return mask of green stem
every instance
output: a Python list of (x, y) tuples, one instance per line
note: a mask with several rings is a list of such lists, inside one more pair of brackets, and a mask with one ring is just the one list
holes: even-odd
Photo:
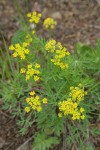
[(94, 88), (100, 84), (100, 82), (99, 82), (96, 84), (87, 91), (89, 92)]
[(95, 113), (91, 113), (89, 114), (94, 114), (99, 116), (99, 114)]

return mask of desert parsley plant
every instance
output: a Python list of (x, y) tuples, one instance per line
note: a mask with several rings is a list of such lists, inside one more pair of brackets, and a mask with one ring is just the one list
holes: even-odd
[[(43, 28), (47, 33), (55, 28), (57, 24), (57, 22), (51, 18), (47, 18), (42, 22), (41, 20), (42, 14), (36, 12), (32, 12), (27, 14), (27, 19), (29, 22), (25, 27), (17, 31), (12, 39), (12, 43), (9, 47), (9, 51), (10, 63), (13, 69), (13, 74), (10, 68), (11, 76), (9, 80), (6, 76), (6, 70), (3, 70), (2, 85), (2, 98), (4, 102), (3, 105), (3, 109), (10, 111), (14, 117), (18, 117), (17, 124), (21, 127), (20, 132), (24, 134), (31, 129), (34, 123), (36, 123), (36, 132), (34, 137), (34, 141), (33, 150), (45, 150), (52, 147), (54, 145), (60, 143), (67, 148), (70, 149), (75, 142), (77, 149), (84, 150), (86, 141), (89, 141), (89, 134), (93, 134), (91, 129), (87, 134), (87, 129), (89, 128), (91, 120), (93, 116), (92, 113), (95, 113), (94, 117), (97, 117), (97, 121), (99, 119), (98, 114), (98, 108), (99, 98), (98, 85), (99, 87), (98, 79), (100, 71), (98, 66), (100, 65), (100, 58), (98, 57), (100, 52), (99, 49), (100, 44), (97, 44), (96, 50), (87, 46), (82, 45), (81, 43), (77, 44), (76, 51), (73, 55), (68, 51), (66, 47), (61, 44), (61, 42), (51, 38), (47, 42), (44, 38), (40, 38), (37, 34), (37, 28), (40, 23)], [(30, 29), (30, 24), (34, 25), (34, 29)], [(4, 84), (4, 79), (6, 81)]]

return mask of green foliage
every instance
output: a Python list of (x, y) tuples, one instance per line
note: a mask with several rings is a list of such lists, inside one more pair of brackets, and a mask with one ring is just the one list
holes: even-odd
[(87, 73), (90, 75), (96, 76), (98, 75), (99, 77), (100, 73), (100, 40), (98, 40), (95, 48), (93, 48), (87, 45), (81, 44), (83, 43), (78, 43), (76, 46), (76, 51), (77, 55), (79, 58), (79, 60), (83, 62), (84, 66), (84, 69), (85, 67)]
[[(16, 55), (14, 60), (8, 50), (6, 43), (5, 45), (7, 57), (5, 58), (5, 62), (3, 61), (5, 54), (2, 49), (0, 52), (1, 56), (0, 61), (0, 66), (2, 74), (0, 73), (1, 77), (0, 84), (0, 95), (3, 101), (2, 109), (7, 110), (12, 114), (12, 116), (17, 118), (17, 123), (20, 127), (20, 134), (26, 134), (31, 127), (32, 129), (34, 122), (36, 126), (37, 132), (35, 136), (33, 147), (33, 150), (44, 150), (52, 148), (55, 144), (59, 144), (61, 141), (65, 140), (67, 144), (69, 149), (75, 141), (79, 149), (83, 150), (85, 146), (85, 140), (89, 141), (89, 136), (87, 130), (94, 119), (98, 121), (100, 120), (99, 110), (100, 98), (99, 88), (100, 84), (99, 80), (100, 76), (100, 44), (100, 40), (98, 40), (95, 48), (81, 43), (77, 43), (75, 53), (65, 57), (63, 59), (64, 62), (70, 66), (66, 69), (62, 69), (50, 61), (55, 57), (55, 52), (51, 53), (45, 49), (45, 45), (49, 42), (42, 38), (41, 38), (36, 34), (33, 35), (29, 28), (29, 26), (24, 28), (17, 31), (14, 35), (12, 39), (12, 43), (14, 46), (17, 44), (21, 45), (22, 47), (18, 49), (13, 49), (11, 53), (17, 52), (24, 48), (24, 52), (26, 47), (22, 46), (23, 44), (27, 44), (27, 48), (29, 51), (24, 60), (21, 55), (21, 58)], [(84, 111), (85, 119), (83, 120), (81, 119), (73, 120), (70, 114), (64, 116), (64, 112), (59, 118), (59, 112), (61, 111), (59, 107), (59, 102), (68, 101), (70, 93), (70, 87), (77, 87), (81, 83), (84, 91), (88, 93), (80, 103), (77, 103), (78, 105), (77, 109), (84, 108), (85, 112)], [(21, 74), (21, 68), (27, 69), (30, 64), (34, 66), (36, 63), (40, 64), (40, 74), (38, 81), (33, 80), (34, 76), (28, 80), (25, 78), (28, 74)], [(36, 95), (38, 96), (41, 103), (41, 111), (37, 111), (34, 107), (28, 113), (26, 108), (29, 108), (26, 99), (30, 97), (29, 92), (34, 90)], [(100, 133), (96, 130), (91, 128), (89, 132), (94, 136)], [(62, 135), (65, 129), (68, 130), (64, 140)], [(47, 98), (47, 102), (45, 103), (42, 102), (43, 98)], [(87, 145), (88, 149), (93, 149)], [(29, 39), (25, 38), (28, 34)], [(60, 52), (62, 55), (63, 47)], [(33, 101), (35, 101), (35, 96)], [(30, 40), (31, 42), (27, 41)]]
[(20, 43), (24, 42), (26, 34), (26, 32), (24, 30), (20, 29), (14, 34), (14, 35), (12, 39), (12, 42), (13, 44)]
[(39, 133), (41, 134), (37, 134), (36, 138), (35, 136), (34, 146), (33, 144), (33, 149), (31, 150), (45, 150), (51, 148), (52, 145), (55, 144), (59, 144), (59, 142), (57, 138), (58, 137), (48, 137), (43, 133)]
[(52, 112), (52, 114), (48, 113), (44, 113), (47, 112), (47, 111), (43, 110), (42, 113), (39, 114), (37, 120), (36, 119), (38, 127), (38, 128), (47, 134), (47, 135), (54, 134), (58, 136), (60, 136), (60, 135), (62, 132), (64, 127), (63, 123), (63, 119), (59, 119), (57, 115), (56, 113), (55, 115), (55, 110), (50, 110), (53, 108), (49, 109), (51, 108), (47, 108), (48, 111), (48, 112)]

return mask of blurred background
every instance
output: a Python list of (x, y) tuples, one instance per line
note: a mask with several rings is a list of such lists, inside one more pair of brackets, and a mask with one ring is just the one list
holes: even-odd
[[(0, 0), (0, 30), (5, 38), (7, 42), (9, 42), (14, 32), (20, 27), (19, 22), (19, 18), (20, 14), (25, 16), (27, 12), (34, 11), (34, 10), (42, 13), (43, 17), (43, 19), (47, 17), (52, 17), (56, 20), (58, 24), (56, 28), (53, 33), (53, 38), (54, 38), (59, 41), (60, 40), (64, 45), (68, 47), (68, 49), (73, 51), (75, 43), (78, 41), (80, 41), (87, 44), (94, 44), (96, 40), (96, 39), (100, 38), (100, 4), (99, 0)], [(43, 33), (41, 26), (38, 31), (38, 32), (41, 36)], [(2, 39), (0, 36), (0, 45), (2, 45)]]

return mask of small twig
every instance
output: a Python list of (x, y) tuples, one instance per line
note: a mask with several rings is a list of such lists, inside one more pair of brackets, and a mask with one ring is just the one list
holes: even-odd
[(99, 29), (100, 29), (100, 26), (94, 25), (90, 25), (86, 24), (85, 26), (92, 28)]
[(33, 125), (36, 121), (35, 118), (34, 119), (31, 124)]
[(34, 136), (31, 137), (25, 141), (22, 145), (17, 148), (16, 150), (21, 150), (22, 147), (26, 145), (29, 141), (31, 141)]
[(11, 117), (5, 113), (0, 110), (0, 113), (9, 118), (12, 119), (12, 117)]
[(63, 141), (62, 150), (67, 150), (67, 149), (66, 136), (67, 135), (66, 122), (65, 120), (64, 128), (63, 137)]
[(100, 5), (100, 0), (96, 0), (99, 5)]
[(87, 140), (89, 140), (89, 128), (87, 128)]
[(10, 150), (8, 149), (12, 147), (11, 146), (15, 143), (11, 143), (5, 150)]
[(74, 144), (72, 146), (71, 150), (75, 150), (76, 145), (75, 141)]

